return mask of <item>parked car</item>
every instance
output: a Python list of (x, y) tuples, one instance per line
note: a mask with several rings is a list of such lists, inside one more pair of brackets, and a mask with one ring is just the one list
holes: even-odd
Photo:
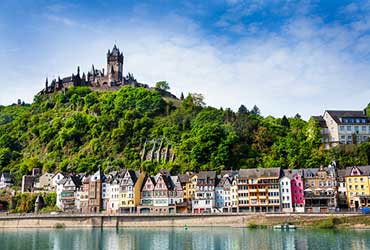
[(361, 211), (363, 214), (370, 214), (370, 208), (362, 208)]

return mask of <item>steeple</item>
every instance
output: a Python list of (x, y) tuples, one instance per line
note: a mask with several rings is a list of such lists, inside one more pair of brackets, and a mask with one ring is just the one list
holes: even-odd
[(184, 100), (184, 96), (182, 91), (181, 93), (180, 100)]
[(92, 70), (93, 81), (95, 81), (95, 71), (94, 64), (92, 64), (92, 68), (91, 72)]
[(80, 76), (80, 66), (78, 66), (77, 69), (77, 76)]

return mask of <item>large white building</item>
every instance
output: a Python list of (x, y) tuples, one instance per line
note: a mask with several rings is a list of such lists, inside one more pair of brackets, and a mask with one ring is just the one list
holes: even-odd
[(323, 116), (313, 116), (319, 123), (321, 130), (322, 138), (322, 142), (325, 148), (328, 149), (339, 144), (355, 144), (364, 142), (369, 140), (370, 136), (370, 119), (366, 115), (364, 111), (356, 111), (334, 110), (328, 110), (324, 112)]

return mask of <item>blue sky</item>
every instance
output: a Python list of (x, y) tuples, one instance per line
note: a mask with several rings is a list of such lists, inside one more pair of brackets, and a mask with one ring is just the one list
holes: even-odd
[(46, 77), (66, 76), (76, 71), (78, 64), (85, 73), (93, 64), (100, 68), (105, 67), (105, 53), (116, 43), (124, 53), (125, 58), (124, 73), (132, 72), (139, 81), (152, 85), (158, 80), (167, 80), (175, 94), (194, 92), (203, 94), (207, 104), (218, 107), (230, 107), (235, 110), (242, 104), (251, 107), (255, 104), (261, 109), (263, 115), (281, 116), (285, 114), (291, 116), (300, 113), (305, 119), (311, 115), (322, 114), (325, 109), (363, 109), (370, 101), (370, 1), (323, 1), (235, 0), (193, 1), (129, 1), (107, 0), (73, 1), (21, 0), (0, 0), (0, 105), (14, 103), (18, 98), (31, 102), (34, 96), (44, 85)]

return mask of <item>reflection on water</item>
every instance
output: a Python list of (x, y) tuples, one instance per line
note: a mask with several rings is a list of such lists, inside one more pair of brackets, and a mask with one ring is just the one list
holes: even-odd
[(216, 249), (235, 250), (243, 249), (284, 250), (327, 250), (331, 249), (344, 250), (352, 249), (355, 250), (361, 250), (370, 249), (370, 231), (332, 231), (310, 230), (299, 230), (292, 232), (285, 232), (269, 230), (253, 230), (237, 228), (189, 228), (187, 231), (182, 228), (122, 228), (118, 229), (73, 229), (5, 230), (0, 231), (0, 250), (44, 250), (48, 249), (59, 250), (91, 250), (95, 249), (106, 250), (122, 249), (123, 250), (139, 249), (162, 250), (171, 249), (190, 250)]

